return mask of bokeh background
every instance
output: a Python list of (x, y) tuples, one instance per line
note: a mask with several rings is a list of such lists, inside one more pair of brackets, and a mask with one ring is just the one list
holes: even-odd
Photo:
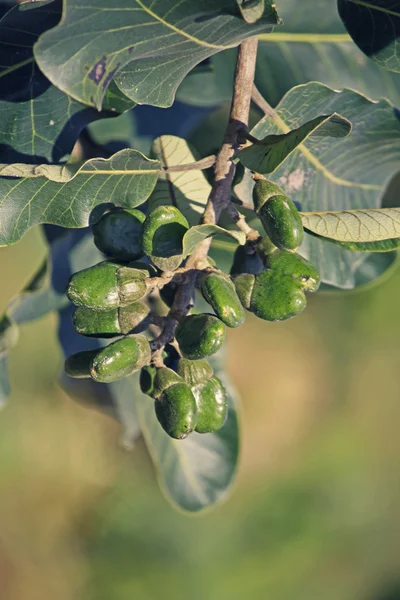
[[(22, 327), (20, 342), (10, 355), (12, 396), (0, 416), (0, 592), (1, 600), (106, 600), (209, 599), (350, 600), (398, 600), (400, 596), (400, 497), (399, 474), (400, 440), (400, 403), (398, 298), (400, 289), (400, 271), (395, 267), (379, 284), (357, 292), (322, 293), (310, 298), (309, 307), (300, 317), (281, 324), (266, 324), (250, 316), (242, 329), (230, 333), (228, 369), (243, 398), (243, 449), (238, 478), (230, 499), (213, 511), (193, 518), (174, 510), (160, 492), (150, 460), (140, 440), (131, 453), (119, 447), (120, 426), (109, 417), (70, 400), (56, 383), (63, 361), (56, 337), (55, 315)], [(25, 283), (46, 252), (40, 229), (30, 232), (18, 245), (0, 250), (1, 310)]]

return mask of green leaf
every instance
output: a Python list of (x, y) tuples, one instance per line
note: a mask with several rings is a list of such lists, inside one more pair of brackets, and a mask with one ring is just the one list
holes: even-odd
[(335, 211), (302, 213), (302, 219), (304, 227), (307, 231), (315, 234), (320, 237), (329, 238), (338, 242), (372, 244), (383, 241), (392, 240), (400, 235), (400, 208), (374, 209)]
[[(310, 212), (380, 208), (387, 184), (398, 169), (400, 158), (400, 122), (392, 106), (385, 100), (374, 102), (351, 90), (338, 92), (315, 82), (304, 86), (299, 86), (290, 91), (271, 115), (261, 120), (251, 132), (257, 138), (284, 133), (291, 129), (299, 127), (322, 113), (340, 113), (353, 124), (352, 135), (342, 139), (309, 138), (295, 150), (289, 158), (269, 177), (282, 188), (287, 196), (300, 204), (301, 211)], [(334, 286), (349, 289), (355, 286), (354, 274), (367, 255), (357, 256), (350, 252), (308, 237), (302, 249), (319, 270), (323, 281)], [(247, 201), (251, 202), (251, 181), (247, 193)]]
[(306, 231), (323, 242), (330, 242), (344, 249), (356, 252), (390, 252), (396, 250), (400, 247), (400, 238), (386, 239), (373, 242), (342, 242), (335, 239), (318, 235), (306, 229)]
[(337, 114), (333, 114), (325, 116), (320, 116), (287, 133), (278, 135), (269, 135), (239, 152), (237, 156), (244, 166), (253, 171), (263, 174), (268, 174), (274, 172), (293, 151), (308, 138), (312, 136), (331, 137), (337, 138), (346, 137), (351, 131), (351, 123), (346, 119)]
[(17, 164), (0, 166), (0, 245), (9, 245), (19, 240), (31, 226), (43, 223), (50, 223), (69, 228), (85, 227), (90, 223), (97, 220), (92, 212), (97, 205), (110, 202), (118, 206), (133, 208), (143, 203), (150, 195), (156, 183), (161, 165), (158, 161), (151, 160), (135, 150), (127, 149), (114, 154), (110, 159), (92, 159), (83, 163), (60, 166), (52, 165), (33, 165)]
[[(0, 162), (57, 162), (70, 153), (82, 129), (90, 122), (101, 118), (114, 116), (111, 112), (101, 113), (77, 102), (52, 85), (39, 69), (33, 57), (33, 45), (40, 34), (57, 24), (61, 15), (61, 0), (50, 2), (37, 2), (15, 6), (0, 20), (0, 51), (2, 58), (0, 69)], [(131, 107), (132, 103), (113, 85), (106, 96), (105, 107), (118, 113)]]
[(236, 473), (239, 450), (238, 396), (228, 377), (212, 360), (215, 373), (223, 382), (229, 394), (229, 408), (227, 421), (221, 430), (214, 434), (203, 434), (193, 433), (187, 439), (180, 441), (173, 440), (163, 431), (155, 416), (154, 401), (139, 390), (138, 377), (131, 376), (136, 414), (148, 449), (157, 471), (159, 483), (170, 501), (185, 511), (198, 512), (224, 500), (227, 496)]
[(257, 22), (263, 15), (265, 7), (265, 3), (264, 0), (237, 0), (238, 5), (243, 18), (246, 22), (251, 24)]
[[(184, 214), (190, 225), (197, 224), (207, 202), (211, 189), (210, 185), (200, 169), (191, 171), (161, 174), (154, 191), (149, 202), (150, 209), (163, 205), (172, 205), (176, 207)], [(170, 135), (164, 135), (155, 140), (152, 147), (152, 155), (165, 167), (194, 163), (197, 159), (185, 139)]]
[(400, 73), (400, 44), (399, 40), (400, 34), (400, 2), (396, 0), (338, 0), (338, 7), (339, 13), (348, 31), (357, 45), (368, 57), (372, 59), (382, 67), (390, 71)]
[(209, 0), (189, 0), (166, 4), (164, 0), (120, 0), (117, 6), (111, 5), (109, 0), (97, 0), (94, 6), (83, 6), (81, 0), (64, 0), (63, 17), (59, 25), (41, 36), (34, 49), (36, 59), (42, 71), (57, 87), (80, 102), (101, 108), (105, 91), (113, 78), (122, 92), (135, 102), (165, 107), (172, 104), (177, 86), (193, 67), (208, 57), (227, 48), (237, 46), (242, 40), (264, 31), (270, 31), (277, 22), (276, 12), (269, 0), (263, 18), (253, 25), (246, 24), (241, 17), (234, 0), (221, 0), (217, 6)]
[(218, 235), (222, 235), (230, 237), (237, 241), (240, 245), (244, 245), (246, 242), (246, 236), (244, 232), (225, 229), (216, 225), (198, 225), (190, 228), (185, 234), (183, 238), (183, 257), (186, 257), (192, 253), (198, 244), (208, 238)]

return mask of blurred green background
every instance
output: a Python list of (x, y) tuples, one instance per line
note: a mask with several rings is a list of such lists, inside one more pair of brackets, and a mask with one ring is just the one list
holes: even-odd
[[(237, 483), (229, 500), (212, 512), (191, 518), (174, 510), (160, 493), (150, 461), (141, 441), (130, 454), (118, 446), (119, 426), (107, 416), (72, 402), (56, 384), (62, 360), (55, 336), (55, 316), (22, 327), (20, 343), (11, 353), (12, 396), (0, 419), (0, 600), (146, 600), (171, 599), (214, 600), (270, 599), (279, 600), (400, 600), (400, 384), (398, 299), (400, 288), (400, 270), (393, 269), (378, 285), (353, 293), (322, 293), (310, 299), (307, 312), (286, 323), (268, 324), (250, 317), (242, 328), (229, 334), (229, 371), (242, 396), (244, 435), (242, 456)], [(46, 252), (39, 230), (30, 232), (18, 245), (0, 250), (1, 311), (25, 283)]]

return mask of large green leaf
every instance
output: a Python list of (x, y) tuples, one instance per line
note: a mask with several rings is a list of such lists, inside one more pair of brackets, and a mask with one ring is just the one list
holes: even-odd
[(360, 49), (382, 67), (391, 71), (400, 73), (400, 44), (399, 40), (400, 34), (400, 0), (338, 0), (338, 7), (340, 15), (348, 31)]
[(236, 473), (239, 450), (238, 396), (223, 368), (218, 362), (218, 357), (211, 360), (216, 375), (222, 380), (228, 391), (229, 397), (229, 406), (228, 419), (221, 430), (214, 434), (192, 434), (183, 441), (172, 440), (162, 429), (155, 416), (153, 400), (141, 393), (136, 377), (131, 377), (133, 389), (132, 395), (134, 399), (137, 418), (149, 451), (157, 470), (159, 482), (170, 500), (184, 510), (192, 512), (197, 512), (226, 499)]
[(42, 223), (50, 223), (62, 226), (75, 228), (84, 227), (96, 220), (92, 212), (97, 205), (111, 202), (117, 206), (132, 207), (142, 204), (150, 195), (156, 183), (161, 166), (159, 162), (151, 160), (135, 150), (127, 149), (114, 154), (110, 159), (91, 159), (82, 164), (74, 164), (61, 166), (49, 165), (33, 165), (17, 164), (0, 166), (0, 245), (9, 245), (19, 240), (30, 227)]
[[(113, 112), (101, 113), (73, 100), (50, 83), (37, 66), (33, 56), (33, 45), (40, 34), (57, 24), (61, 15), (61, 0), (50, 2), (42, 2), (28, 3), (14, 7), (0, 20), (0, 52), (1, 56), (0, 77), (0, 162), (58, 162), (71, 151), (81, 130), (90, 122), (100, 118), (113, 116)], [(129, 108), (134, 104), (124, 97), (114, 84), (108, 91), (105, 107), (114, 110), (116, 114)]]
[(246, 242), (246, 235), (241, 231), (228, 230), (216, 225), (210, 224), (204, 224), (191, 227), (185, 234), (183, 238), (183, 256), (185, 257), (191, 254), (199, 243), (210, 237), (212, 238), (218, 235), (227, 236), (237, 241), (240, 245), (244, 245)]
[(372, 208), (360, 210), (332, 211), (320, 212), (302, 213), (302, 218), (303, 224), (306, 230), (321, 237), (328, 238), (338, 242), (361, 243), (372, 243), (389, 240), (400, 236), (400, 208), (373, 209)]
[(192, 68), (206, 58), (229, 47), (234, 47), (244, 39), (262, 32), (270, 31), (277, 21), (276, 12), (272, 5), (272, 0), (268, 0), (263, 18), (253, 25), (249, 25), (242, 19), (235, 0), (220, 0), (217, 6), (214, 0), (117, 0), (111, 4), (109, 0), (97, 0), (94, 6), (84, 6), (80, 0), (64, 0), (63, 17), (59, 25), (52, 30), (43, 34), (35, 46), (35, 57), (42, 71), (57, 87), (77, 100), (89, 105), (101, 108), (105, 91), (113, 78), (123, 93), (136, 102), (166, 107), (172, 104), (177, 86)]
[[(167, 205), (171, 204), (178, 208), (184, 214), (190, 225), (197, 225), (207, 202), (211, 187), (201, 170), (165, 173), (161, 174), (150, 200), (150, 207), (154, 208), (160, 205)], [(176, 136), (164, 135), (155, 140), (152, 147), (152, 154), (165, 167), (193, 163), (197, 158), (185, 140)]]
[[(339, 113), (351, 121), (353, 128), (352, 134), (344, 139), (310, 138), (297, 148), (285, 162), (271, 175), (271, 179), (280, 185), (287, 195), (300, 204), (302, 211), (311, 212), (373, 208), (380, 208), (387, 183), (400, 167), (400, 121), (388, 101), (372, 102), (356, 92), (349, 90), (338, 92), (320, 84), (313, 83), (296, 87), (287, 94), (272, 115), (261, 120), (251, 133), (258, 138), (281, 133), (300, 126), (322, 113)], [(349, 251), (319, 241), (308, 236), (302, 250), (318, 268), (325, 283), (342, 288), (352, 288), (355, 284), (355, 275), (366, 255), (355, 255)], [(251, 203), (251, 183), (247, 191), (247, 201)]]
[(286, 133), (277, 135), (269, 135), (264, 138), (240, 151), (237, 156), (244, 166), (253, 171), (263, 174), (268, 174), (274, 172), (285, 159), (302, 143), (308, 138), (312, 136), (321, 136), (338, 138), (347, 136), (351, 130), (351, 123), (346, 119), (336, 114), (320, 116), (301, 126)]

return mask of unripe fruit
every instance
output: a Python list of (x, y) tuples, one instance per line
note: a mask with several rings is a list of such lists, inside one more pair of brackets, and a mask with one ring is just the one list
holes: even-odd
[(98, 353), (100, 351), (98, 349), (92, 350), (82, 351), (75, 354), (71, 355), (66, 359), (64, 367), (65, 373), (69, 376), (75, 378), (91, 378), (90, 371), (92, 361)]
[(297, 280), (305, 291), (314, 292), (318, 289), (320, 283), (320, 275), (313, 265), (304, 258), (298, 254), (294, 254), (278, 250), (262, 256), (264, 264), (267, 269), (273, 269), (279, 271), (281, 274), (290, 276)]
[(167, 388), (155, 402), (155, 410), (157, 418), (166, 433), (171, 437), (175, 439), (183, 439), (195, 429), (197, 420), (197, 408), (194, 396), (190, 388), (187, 384), (182, 382), (174, 384)]
[(122, 338), (100, 350), (92, 360), (90, 372), (92, 378), (96, 381), (104, 383), (109, 383), (128, 376), (138, 370), (150, 360), (151, 353), (149, 344), (144, 335), (136, 335)]
[(265, 180), (258, 180), (254, 186), (253, 195), (254, 206), (266, 232), (273, 244), (282, 250), (294, 251), (302, 244), (304, 237), (304, 231), (300, 214), (292, 201), (281, 193), (276, 193), (271, 195), (278, 187)]
[(177, 374), (182, 377), (185, 382), (191, 387), (208, 380), (213, 376), (213, 370), (210, 364), (205, 360), (191, 360), (184, 358), (180, 358), (177, 365)]
[(144, 252), (152, 261), (159, 268), (166, 271), (173, 271), (179, 266), (183, 259), (182, 253), (183, 251), (182, 241), (184, 235), (189, 228), (189, 224), (181, 212), (174, 206), (169, 205), (165, 206), (159, 206), (152, 210), (147, 216), (143, 224), (142, 233), (142, 248)]
[(256, 252), (249, 254), (247, 246), (238, 246), (235, 252), (234, 257), (233, 263), (230, 272), (231, 276), (241, 275), (239, 274), (247, 273), (255, 275), (259, 273), (264, 269), (262, 261)]
[(211, 271), (204, 276), (201, 281), (201, 291), (204, 298), (211, 306), (220, 320), (229, 327), (234, 328), (239, 326), (244, 322), (245, 314), (235, 289), (234, 285), (230, 279), (220, 271)]
[(157, 371), (156, 367), (149, 365), (141, 368), (139, 382), (141, 391), (145, 394), (151, 396), (153, 395), (154, 381), (155, 376)]
[(246, 309), (250, 310), (251, 300), (253, 290), (256, 276), (252, 274), (243, 273), (243, 274), (236, 276), (234, 279), (235, 288), (241, 303)]
[(143, 255), (141, 244), (141, 231), (145, 216), (141, 211), (133, 209), (125, 209), (121, 210), (115, 210), (102, 216), (98, 222), (94, 224), (92, 229), (94, 238), (94, 243), (99, 250), (112, 258), (124, 261), (134, 261)]
[(221, 347), (225, 339), (226, 333), (225, 325), (215, 316), (207, 314), (199, 314), (185, 317), (178, 325), (176, 331), (176, 337), (183, 357), (193, 360), (201, 359), (216, 353)]
[(104, 311), (95, 310), (84, 307), (78, 307), (73, 314), (72, 319), (75, 330), (80, 334), (89, 337), (106, 338), (115, 336), (120, 334), (125, 335), (140, 327), (144, 328), (148, 322), (147, 318), (150, 312), (150, 308), (143, 302), (137, 301), (126, 307)]
[(94, 266), (75, 273), (71, 278), (67, 290), (67, 295), (70, 301), (77, 305), (98, 310), (108, 310), (126, 306), (137, 300), (141, 299), (146, 293), (147, 289), (146, 280), (146, 271), (130, 267), (123, 267), (117, 263), (105, 261)]
[(153, 388), (152, 397), (156, 398), (160, 397), (162, 393), (172, 385), (179, 383), (183, 383), (182, 378), (174, 371), (170, 368), (166, 367), (160, 367), (162, 368), (157, 368), (153, 383)]
[(292, 278), (282, 274), (278, 271), (272, 270), (267, 270), (255, 277), (254, 285), (251, 294), (250, 311), (260, 318), (269, 321), (278, 321), (285, 320), (302, 312), (306, 306), (307, 300), (300, 284)]
[(217, 377), (214, 376), (208, 380), (193, 387), (192, 390), (196, 401), (197, 409), (197, 417), (196, 432), (204, 434), (217, 432), (224, 424), (227, 418), (228, 406), (227, 401), (228, 397), (225, 387)]

